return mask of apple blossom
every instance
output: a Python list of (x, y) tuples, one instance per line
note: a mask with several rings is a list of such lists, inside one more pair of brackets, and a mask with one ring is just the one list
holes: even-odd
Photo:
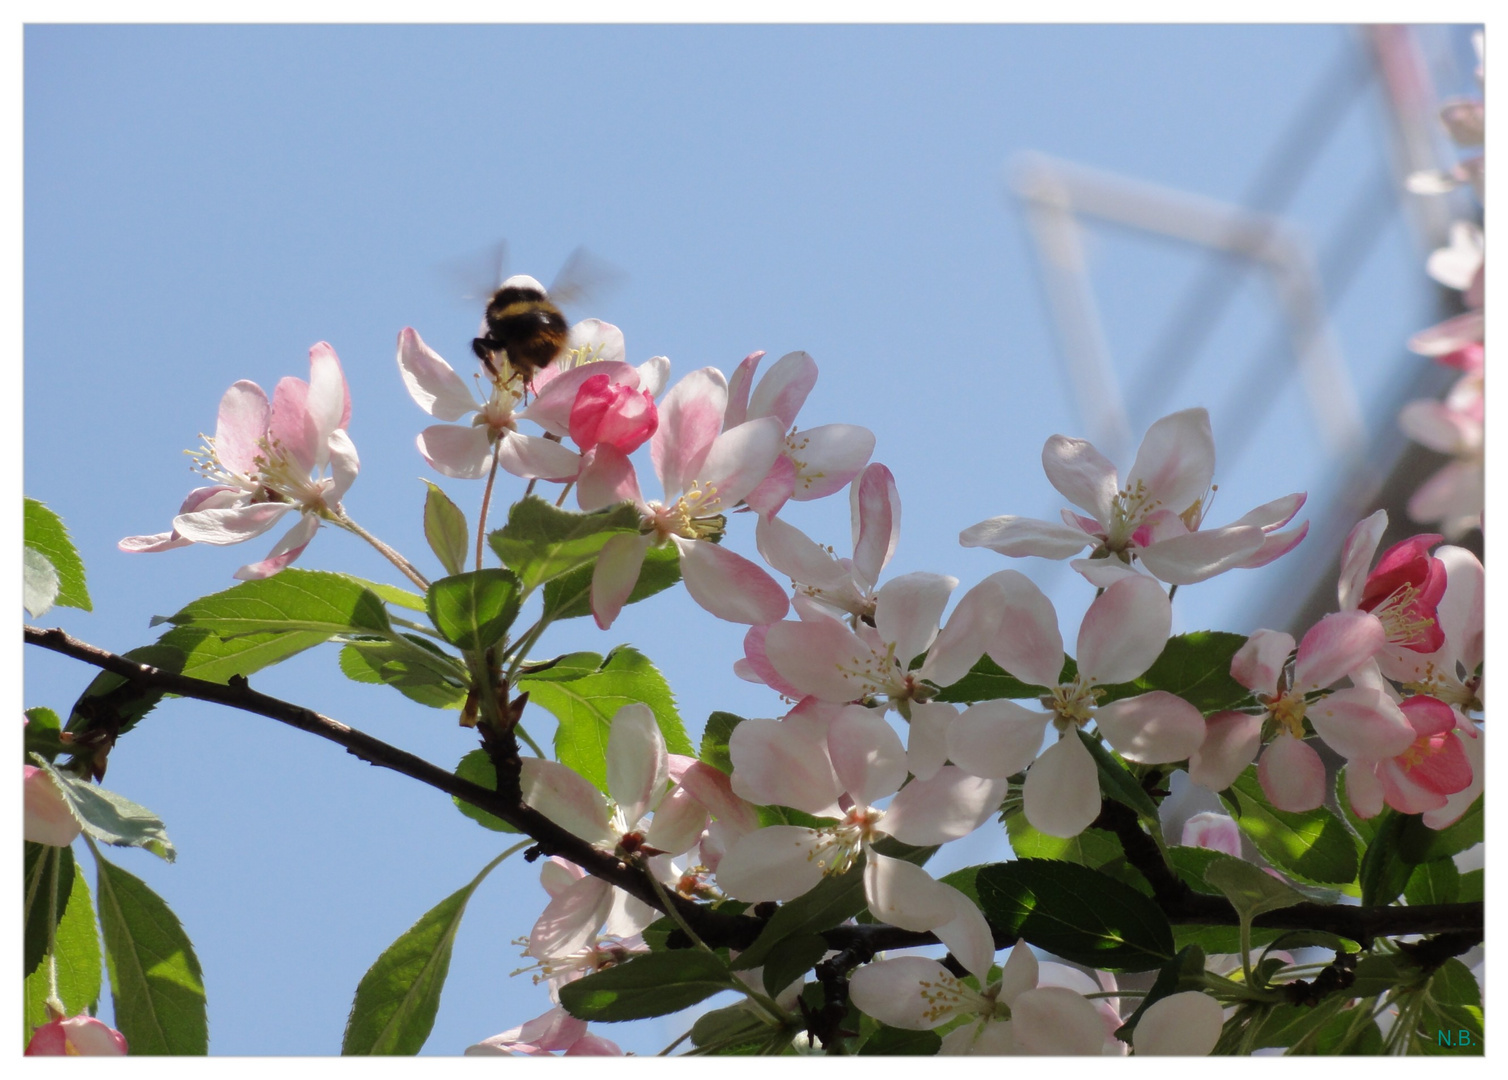
[(311, 541), (322, 520), (341, 519), (340, 501), (359, 471), (359, 458), (346, 430), (351, 414), (348, 388), (335, 351), (323, 341), (310, 348), (310, 381), (284, 377), (276, 387), (271, 404), (257, 383), (238, 380), (221, 399), (215, 436), (193, 454), (197, 469), (216, 483), (189, 493), (167, 533), (128, 537), (118, 543), (119, 550), (136, 553), (164, 551), (194, 542), (222, 545), (244, 542), (268, 531), (289, 512), (298, 512), (299, 520), (263, 561), (239, 568), (234, 577), (254, 580), (272, 576), (296, 560)]
[(1439, 625), (1436, 610), (1447, 586), (1446, 568), (1440, 560), (1428, 554), (1428, 549), (1441, 541), (1439, 534), (1421, 534), (1397, 543), (1385, 551), (1369, 573), (1372, 556), (1388, 522), (1386, 511), (1379, 510), (1353, 527), (1344, 544), (1337, 593), (1341, 612), (1367, 612), (1380, 623), (1382, 638), (1376, 657), (1383, 673), (1396, 678), (1411, 668), (1410, 654), (1431, 654), (1442, 646), (1445, 636)]
[[(834, 707), (809, 699), (783, 720), (745, 720), (734, 729), (729, 741), (733, 791), (752, 802), (787, 806), (819, 816), (840, 818), (834, 825), (817, 828), (770, 826), (745, 834), (723, 856), (717, 871), (718, 883), (729, 896), (746, 901), (788, 900), (807, 892), (825, 876), (844, 873), (865, 854), (864, 884), (869, 910), (879, 919), (907, 929), (935, 932), (971, 969), (988, 965), (993, 949), (989, 930), (977, 908), (957, 890), (936, 881), (922, 868), (874, 850), (873, 843), (886, 835), (917, 847), (939, 844), (970, 834), (994, 813), (1005, 793), (1005, 782), (981, 780), (950, 766), (907, 784), (907, 756), (897, 735), (880, 714), (860, 706)], [(894, 795), (886, 810), (875, 804)]]
[(1123, 489), (1115, 466), (1087, 441), (1055, 434), (1045, 443), (1041, 458), (1050, 483), (1089, 517), (1064, 509), (1062, 525), (1011, 515), (988, 519), (961, 532), (960, 543), (966, 547), (987, 547), (1011, 557), (1071, 558), (1087, 546), (1094, 548), (1088, 560), (1076, 560), (1072, 566), (1100, 587), (1110, 583), (1099, 570), (1123, 570), (1139, 560), (1148, 572), (1171, 585), (1196, 583), (1230, 569), (1262, 566), (1292, 549), (1306, 535), (1308, 523), (1281, 533), (1306, 499), (1301, 492), (1264, 504), (1226, 527), (1202, 531), (1216, 458), (1207, 410), (1196, 408), (1172, 414), (1154, 423), (1144, 438)]
[(591, 605), (597, 624), (604, 629), (612, 624), (631, 594), (650, 546), (674, 544), (688, 593), (704, 610), (729, 621), (760, 625), (781, 619), (789, 605), (783, 590), (757, 565), (717, 544), (726, 528), (726, 515), (767, 475), (779, 452), (782, 429), (778, 418), (763, 417), (721, 431), (728, 388), (723, 374), (712, 367), (690, 373), (668, 392), (659, 409), (659, 424), (650, 441), (652, 462), (666, 494), (664, 502), (647, 502), (641, 495), (635, 471), (627, 456), (609, 443), (597, 445), (592, 473), (583, 473), (577, 488), (580, 508), (591, 511), (626, 499), (635, 503), (643, 518), (640, 534), (615, 536), (603, 547), (593, 574)]
[[(1022, 806), (1031, 826), (1052, 836), (1077, 836), (1099, 815), (1101, 800), (1097, 767), (1076, 733), (1092, 720), (1102, 737), (1130, 761), (1152, 764), (1184, 760), (1198, 749), (1205, 737), (1205, 722), (1198, 709), (1168, 691), (1154, 691), (1099, 705), (1103, 685), (1132, 681), (1145, 672), (1163, 651), (1171, 625), (1171, 609), (1167, 596), (1154, 579), (1133, 574), (1108, 586), (1087, 611), (1078, 635), (1078, 673), (1069, 683), (1058, 683), (1064, 655), (1054, 607), (1038, 588), (1019, 572), (1001, 571), (989, 578), (1002, 595), (1003, 612), (988, 654), (1005, 670), (1028, 684), (1050, 688), (1041, 701), (1051, 711), (1039, 713), (1008, 700), (989, 700), (971, 706), (948, 728), (948, 756), (972, 774), (1003, 779), (1027, 769)], [(1038, 755), (1048, 724), (1056, 728), (1059, 740)]]
[(129, 1052), (125, 1035), (94, 1018), (86, 1014), (54, 1020), (36, 1027), (24, 1051), (24, 1056), (124, 1056)]
[(534, 981), (547, 981), (553, 997), (561, 985), (625, 960), (630, 954), (646, 950), (639, 933), (658, 916), (652, 908), (598, 878), (588, 876), (579, 866), (554, 856), (541, 867), (540, 881), (551, 899), (528, 935), (525, 955), (537, 960), (539, 972)]
[(571, 1016), (561, 1007), (557, 1006), (544, 1014), (510, 1030), (468, 1047), (463, 1053), (468, 1056), (552, 1056), (556, 1053), (566, 1056), (621, 1056), (624, 1052), (612, 1041), (589, 1033), (586, 1022)]
[(1224, 1012), (1219, 1002), (1212, 997), (1199, 991), (1183, 991), (1160, 999), (1149, 1006), (1139, 1019), (1132, 1037), (1137, 1056), (1180, 1055), (1204, 1056), (1212, 1052), (1219, 1039), (1224, 1021)]
[(1445, 703), (1427, 696), (1415, 696), (1402, 701), (1399, 707), (1417, 736), (1402, 753), (1375, 762), (1351, 761), (1345, 771), (1347, 794), (1354, 810), (1362, 817), (1375, 816), (1384, 802), (1404, 815), (1441, 810), (1447, 805), (1447, 797), (1470, 787), (1475, 773), (1456, 730), (1457, 714)]
[(1190, 817), (1184, 824), (1181, 837), (1182, 846), (1197, 847), (1220, 852), (1238, 858), (1242, 856), (1241, 834), (1237, 823), (1228, 815), (1212, 812), (1201, 812)]
[(795, 426), (796, 416), (817, 379), (817, 365), (806, 352), (791, 352), (776, 362), (754, 386), (752, 376), (765, 352), (758, 351), (744, 358), (730, 381), (723, 426), (727, 428), (772, 415), (781, 421), (785, 438), (779, 455), (765, 479), (745, 497), (749, 507), (766, 516), (775, 516), (787, 500), (811, 501), (842, 489), (863, 469), (874, 448), (875, 436), (869, 429), (857, 425), (829, 424), (800, 431)]
[(974, 1054), (1099, 1055), (1104, 1044), (1105, 1028), (1097, 1008), (1082, 995), (1062, 986), (1040, 986), (1039, 962), (1024, 941), (1018, 940), (1002, 969), (999, 981), (985, 985), (987, 972), (975, 972), (983, 988), (974, 990), (936, 960), (913, 956), (879, 959), (861, 968), (850, 977), (850, 999), (867, 1014), (891, 1026), (911, 1030), (930, 1030), (960, 1016), (972, 1018), (942, 1038), (942, 1055)]
[(1443, 641), (1434, 653), (1400, 652), (1394, 662), (1394, 675), (1408, 692), (1426, 695), (1448, 703), (1457, 710), (1457, 723), (1470, 733), (1477, 729), (1469, 713), (1482, 710), (1482, 679), (1478, 672), (1483, 660), (1484, 622), (1484, 574), (1481, 562), (1469, 550), (1448, 545), (1437, 548), (1434, 556), (1445, 567), (1447, 584), (1436, 610)]

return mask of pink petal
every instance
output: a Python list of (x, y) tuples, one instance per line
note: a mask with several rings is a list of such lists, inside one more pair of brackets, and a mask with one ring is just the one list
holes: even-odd
[(787, 353), (765, 373), (754, 390), (748, 406), (747, 418), (751, 419), (773, 415), (781, 421), (783, 432), (791, 428), (802, 405), (817, 380), (818, 372), (816, 363), (806, 352)]
[(1239, 565), (1243, 568), (1253, 569), (1267, 565), (1292, 550), (1306, 537), (1309, 530), (1309, 522), (1305, 521), (1299, 526), (1283, 532), (1271, 532), (1266, 535), (1260, 548)]
[(960, 544), (965, 547), (986, 547), (1011, 557), (1038, 557), (1062, 560), (1076, 555), (1087, 545), (1094, 542), (1094, 538), (1080, 529), (1040, 520), (1008, 515), (985, 520), (960, 532)]
[(269, 436), (305, 471), (316, 468), (323, 438), (317, 431), (308, 407), (309, 387), (304, 381), (293, 377), (285, 377), (279, 381), (274, 390), (272, 412), (269, 424)]
[(327, 437), (327, 458), (330, 463), (333, 484), (326, 496), (327, 504), (338, 504), (353, 483), (359, 471), (360, 462), (356, 449), (347, 432), (343, 429), (337, 429)]
[(24, 839), (28, 842), (67, 848), (82, 832), (82, 825), (73, 815), (62, 793), (53, 779), (46, 771), (30, 765), (23, 765), (24, 820)]
[(1191, 584), (1203, 581), (1224, 571), (1242, 566), (1262, 548), (1265, 537), (1261, 530), (1253, 526), (1232, 525), (1219, 529), (1197, 531), (1165, 540), (1141, 549), (1139, 555), (1147, 570), (1160, 579), (1171, 584)]
[(907, 755), (897, 734), (881, 716), (862, 706), (852, 706), (842, 710), (829, 724), (827, 744), (833, 767), (842, 789), (858, 804), (868, 806), (898, 790), (907, 777)]
[(1124, 682), (1136, 678), (1146, 671), (1163, 651), (1171, 628), (1171, 604), (1159, 584), (1151, 578), (1125, 578), (1112, 585), (1091, 604), (1079, 631), (1077, 657), (1080, 674), (1093, 681), (1106, 684)]
[(611, 719), (606, 757), (606, 767), (608, 791), (632, 829), (666, 785), (668, 767), (665, 742), (653, 713), (646, 704), (634, 703), (621, 707)]
[(751, 626), (744, 639), (745, 657), (735, 662), (735, 673), (748, 681), (767, 685), (781, 694), (792, 699), (800, 699), (803, 695), (803, 691), (789, 683), (774, 666), (767, 654), (766, 639), (769, 626)]
[(874, 433), (864, 426), (834, 423), (796, 431), (786, 438), (785, 454), (796, 463), (795, 486), (791, 498), (797, 501), (810, 501), (833, 494), (849, 484), (869, 462), (875, 443)]
[(397, 361), (404, 384), (413, 400), (427, 413), (442, 421), (456, 421), (479, 408), (469, 386), (441, 357), (425, 344), (415, 330), (406, 326), (398, 336)]
[(570, 434), (571, 417), (585, 384), (589, 382), (601, 382), (612, 388), (620, 388), (630, 392), (639, 390), (639, 375), (638, 370), (620, 360), (594, 362), (563, 371), (552, 379), (541, 390), (536, 379), (536, 399), (520, 415), (562, 438)]
[(1466, 789), (1448, 796), (1444, 807), (1424, 812), (1423, 822), (1427, 827), (1437, 830), (1444, 829), (1458, 820), (1482, 793), (1484, 785), (1485, 732), (1480, 731), (1476, 736), (1460, 740), (1463, 751), (1473, 772), (1473, 779)]
[(1049, 835), (1066, 838), (1078, 835), (1098, 817), (1101, 806), (1098, 772), (1093, 759), (1074, 731), (1070, 730), (1037, 758), (1028, 771), (1023, 790), (1023, 809), (1029, 823), (1036, 829)]
[(1293, 518), (1306, 502), (1307, 494), (1299, 491), (1276, 499), (1257, 507), (1231, 524), (1256, 526), (1269, 533), (1287, 524)]
[(312, 514), (303, 514), (298, 521), (283, 537), (263, 561), (243, 566), (232, 575), (238, 580), (258, 580), (273, 576), (283, 570), (300, 556), (310, 542), (320, 526), (320, 519)]
[(660, 424), (651, 441), (651, 457), (667, 496), (683, 492), (697, 479), (708, 452), (720, 432), (727, 399), (727, 385), (722, 373), (713, 368), (703, 368), (686, 376), (669, 391), (659, 408)]
[(685, 788), (677, 786), (655, 808), (653, 818), (645, 836), (647, 846), (672, 855), (680, 855), (696, 845), (708, 823), (707, 809)]
[(1237, 858), (1242, 856), (1241, 832), (1235, 821), (1228, 815), (1210, 812), (1203, 812), (1192, 816), (1185, 822), (1181, 836), (1181, 845), (1218, 851)]
[(742, 360), (729, 379), (727, 399), (723, 421), (723, 429), (729, 429), (748, 420), (748, 403), (754, 380), (754, 374), (765, 353), (762, 349), (751, 353)]
[(1359, 606), (1365, 590), (1366, 581), (1376, 549), (1388, 525), (1388, 517), (1385, 510), (1378, 510), (1354, 526), (1348, 534), (1342, 548), (1340, 573), (1337, 592), (1341, 610), (1354, 610)]
[(1258, 763), (1257, 776), (1266, 796), (1275, 808), (1291, 812), (1304, 812), (1315, 809), (1323, 804), (1326, 792), (1325, 768), (1318, 754), (1309, 746), (1285, 731), (1267, 746)]
[(644, 507), (644, 503), (633, 464), (621, 451), (609, 444), (596, 448), (581, 457), (581, 467), (577, 482), (578, 504), (583, 511), (592, 512), (627, 500)]
[(1260, 746), (1262, 717), (1234, 711), (1223, 711), (1210, 716), (1206, 722), (1206, 735), (1200, 747), (1190, 755), (1188, 773), (1191, 781), (1217, 793), (1228, 788), (1254, 759)]
[(1416, 740), (1415, 732), (1399, 707), (1385, 690), (1367, 687), (1351, 687), (1333, 693), (1308, 707), (1306, 715), (1327, 745), (1346, 758), (1376, 761), (1403, 753)]
[(623, 534), (610, 538), (600, 552), (594, 569), (591, 590), (591, 607), (599, 629), (608, 629), (618, 616), (637, 582), (645, 556), (653, 540), (653, 536), (640, 534)]
[(242, 380), (232, 385), (222, 397), (219, 408), (214, 446), (215, 455), (224, 466), (234, 472), (249, 476), (257, 472), (254, 459), (265, 451), (259, 444), (267, 434), (271, 411), (266, 395), (256, 383)]
[(1288, 656), (1296, 648), (1293, 637), (1285, 632), (1262, 629), (1254, 632), (1234, 655), (1231, 666), (1231, 676), (1248, 689), (1270, 696), (1277, 691)]
[(309, 429), (308, 437), (315, 455), (314, 467), (323, 467), (327, 460), (328, 439), (334, 431), (348, 426), (350, 413), (349, 394), (338, 357), (329, 343), (319, 342), (309, 350), (311, 368), (309, 388), (306, 404)]
[(1405, 405), (1398, 415), (1399, 428), (1412, 440), (1440, 453), (1454, 455), (1478, 450), (1482, 443), (1482, 425), (1476, 419), (1452, 408), (1443, 402), (1431, 400), (1416, 400)]
[(823, 700), (838, 703), (856, 700), (870, 692), (873, 684), (861, 674), (875, 663), (872, 651), (841, 622), (829, 618), (812, 622), (781, 622), (770, 626), (765, 639), (765, 649), (768, 660), (782, 678), (805, 694), (814, 694)]
[(612, 903), (613, 886), (601, 879), (585, 877), (578, 880), (551, 899), (530, 932), (527, 955), (543, 960), (567, 956), (578, 951), (592, 941), (605, 920)]
[(763, 517), (772, 517), (781, 511), (796, 489), (796, 465), (790, 458), (782, 454), (777, 456), (763, 479), (743, 497), (747, 507)]
[(492, 461), (493, 449), (488, 437), (488, 429), (482, 426), (435, 425), (427, 428), (417, 436), (416, 443), (421, 454), (431, 466), (444, 475), (462, 479), (478, 479), (488, 474)]
[[(193, 489), (180, 506), (179, 515), (202, 509), (221, 509), (235, 506), (248, 496), (240, 489), (222, 485)], [(145, 553), (162, 551), (187, 546), (192, 543), (175, 530), (166, 533), (123, 538), (117, 545), (118, 549), (130, 553)]]
[(1204, 718), (1198, 709), (1181, 698), (1165, 691), (1152, 692), (1112, 702), (1095, 709), (1095, 723), (1108, 741), (1126, 760), (1147, 764), (1158, 764), (1184, 760), (1199, 750), (1207, 732)]
[(1127, 489), (1134, 491), (1139, 483), (1144, 485), (1146, 492), (1175, 514), (1181, 513), (1206, 495), (1213, 477), (1215, 449), (1208, 413), (1204, 408), (1192, 408), (1175, 413), (1156, 421), (1146, 433), (1126, 482)]
[(1485, 329), (1484, 311), (1475, 310), (1450, 318), (1415, 335), (1409, 339), (1407, 346), (1410, 350), (1423, 356), (1434, 357), (1455, 352), (1468, 345), (1483, 341)]
[(875, 611), (876, 628), (882, 640), (894, 646), (894, 657), (903, 669), (908, 668), (911, 660), (925, 650), (937, 635), (941, 615), (958, 580), (948, 576), (920, 571), (898, 576), (881, 588), (877, 596)]
[[(1484, 503), (1484, 473), (1482, 460), (1451, 462), (1443, 467), (1418, 488), (1408, 503), (1408, 517), (1417, 522), (1444, 522), (1446, 530), (1453, 536), (1460, 536), (1467, 528), (1479, 526)], [(1453, 527), (1450, 523), (1457, 519), (1465, 519)]]
[(968, 835), (996, 813), (1009, 787), (1004, 779), (988, 779), (972, 776), (955, 766), (944, 766), (928, 779), (916, 780), (905, 786), (893, 799), (882, 823), (882, 829), (904, 843), (923, 846), (944, 843)]
[(1306, 633), (1299, 645), (1294, 671), (1294, 688), (1300, 690), (1327, 687), (1368, 661), (1386, 645), (1386, 633), (1380, 621), (1368, 613), (1357, 611), (1342, 611), (1325, 616)]
[(1056, 686), (1063, 666), (1064, 654), (1055, 609), (1038, 587), (1018, 571), (1005, 570), (990, 576), (1003, 595), (1000, 629), (988, 650), (989, 655), (1002, 668), (1022, 681), (1035, 686)]
[(898, 540), (901, 518), (901, 505), (895, 480), (890, 470), (882, 464), (874, 463), (867, 467), (857, 481), (851, 485), (850, 497), (854, 555), (853, 562), (855, 572), (866, 585), (873, 587), (883, 569), (893, 556)]
[(729, 741), (730, 757), (733, 763), (731, 791), (755, 804), (788, 806), (821, 816), (834, 807), (844, 788), (834, 772), (826, 746), (796, 725), (780, 721), (756, 718), (746, 720), (735, 727)]
[(944, 687), (962, 679), (998, 637), (1003, 606), (1001, 584), (992, 577), (986, 579), (966, 592), (931, 645), (926, 659), (916, 675)]
[(1042, 463), (1049, 481), (1063, 496), (1102, 523), (1109, 520), (1119, 487), (1118, 475), (1114, 465), (1086, 440), (1054, 435), (1045, 442), (1042, 454)]
[(682, 577), (689, 595), (701, 606), (716, 617), (732, 622), (760, 625), (776, 622), (786, 615), (789, 605), (785, 592), (765, 571), (744, 557), (713, 543), (671, 537), (679, 551)]
[(174, 518), (173, 527), (181, 535), (194, 542), (222, 545), (238, 543), (258, 536), (272, 528), (284, 515), (295, 509), (290, 503), (260, 503), (252, 505), (197, 510)]
[[(725, 509), (733, 507), (760, 483), (769, 472), (780, 454), (783, 438), (778, 421), (768, 417), (747, 422), (716, 437), (706, 451), (695, 476), (688, 476), (688, 481), (699, 478), (706, 486), (714, 488)], [(666, 488), (667, 496), (683, 490)]]
[(1364, 819), (1372, 818), (1382, 811), (1384, 803), (1384, 789), (1377, 776), (1375, 763), (1359, 761), (1350, 761), (1342, 769), (1348, 802), (1356, 815)]
[(522, 798), (525, 804), (537, 810), (554, 822), (589, 843), (611, 848), (619, 839), (609, 827), (610, 813), (606, 798), (589, 782), (564, 765), (546, 759), (523, 758), (521, 769)]
[(1114, 556), (1071, 560), (1068, 565), (1098, 589), (1104, 589), (1124, 579), (1131, 578), (1140, 578), (1148, 576)]
[(1011, 701), (993, 700), (972, 705), (950, 726), (947, 737), (949, 757), (968, 773), (994, 779), (1002, 779), (1023, 771), (1032, 763), (1041, 747), (1050, 715), (1031, 710)]
[[(701, 803), (715, 819), (727, 825), (747, 832), (758, 827), (758, 818), (753, 806), (749, 802), (735, 794), (729, 777), (712, 766), (702, 762), (694, 762), (681, 777), (682, 787)], [(829, 769), (824, 783), (835, 789)]]
[(843, 587), (851, 582), (851, 572), (838, 561), (828, 549), (816, 543), (795, 527), (778, 518), (761, 517), (756, 529), (756, 544), (761, 555), (770, 566), (797, 582), (825, 590)]

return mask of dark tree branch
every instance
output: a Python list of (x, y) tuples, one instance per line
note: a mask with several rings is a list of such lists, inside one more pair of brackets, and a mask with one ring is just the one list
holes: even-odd
[[(469, 782), (414, 755), (314, 711), (252, 690), (243, 676), (221, 684), (155, 668), (83, 643), (59, 629), (24, 628), (24, 640), (122, 676), (134, 684), (262, 715), (338, 744), (359, 759), (400, 773), (497, 816), (537, 841), (540, 853), (563, 857), (663, 912), (666, 906), (642, 871), (614, 855), (591, 846), (516, 798)], [(1424, 960), (1441, 953), (1436, 965), (1483, 939), (1483, 903), (1361, 908), (1357, 906), (1307, 903), (1259, 915), (1253, 922), (1258, 927), (1328, 931), (1367, 945), (1376, 937), (1412, 934), (1439, 934)], [(1225, 898), (1194, 892), (1168, 867), (1156, 845), (1135, 820), (1134, 813), (1107, 800), (1095, 824), (1117, 834), (1131, 864), (1149, 880), (1156, 899), (1172, 923), (1238, 926), (1238, 915)], [(679, 913), (707, 944), (743, 950), (753, 943), (763, 928), (765, 919), (727, 915), (673, 894), (669, 897)], [(822, 934), (832, 948), (856, 955), (939, 943), (935, 935), (879, 924), (838, 926)], [(996, 930), (996, 947), (1013, 946), (1015, 935)]]

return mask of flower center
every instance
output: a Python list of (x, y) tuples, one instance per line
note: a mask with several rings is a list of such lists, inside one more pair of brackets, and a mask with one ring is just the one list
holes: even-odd
[(919, 981), (920, 996), (923, 1003), (922, 1019), (934, 1025), (951, 1016), (967, 1013), (988, 1017), (993, 1013), (995, 1006), (991, 999), (971, 989), (948, 973), (941, 973), (936, 978), (928, 977)]
[(1082, 674), (1071, 681), (1053, 688), (1049, 694), (1039, 700), (1053, 715), (1053, 722), (1059, 733), (1064, 733), (1071, 727), (1083, 727), (1093, 716), (1098, 699), (1103, 695), (1103, 690), (1094, 687)]
[(1121, 553), (1133, 542), (1135, 532), (1148, 517), (1161, 506), (1161, 501), (1153, 498), (1142, 480), (1138, 480), (1134, 487), (1117, 492), (1111, 508), (1105, 546), (1108, 551)]
[(875, 838), (879, 821), (883, 818), (885, 811), (868, 807), (854, 806), (848, 810), (841, 822), (825, 829), (813, 830), (818, 839), (807, 860), (815, 860), (825, 876), (840, 875), (850, 869), (865, 843)]
[(1272, 697), (1257, 696), (1267, 708), (1269, 714), (1281, 729), (1299, 739), (1305, 738), (1303, 723), (1305, 714), (1306, 702), (1303, 694), (1292, 690)]
[(644, 525), (662, 540), (672, 536), (696, 540), (711, 539), (722, 534), (726, 528), (726, 518), (718, 512), (721, 507), (721, 498), (715, 485), (702, 485), (698, 480), (669, 507), (657, 502), (648, 503), (651, 512)]
[(1362, 605), (1362, 610), (1368, 610), (1382, 622), (1389, 643), (1405, 647), (1426, 644), (1428, 630), (1436, 624), (1435, 613), (1426, 609), (1420, 604), (1421, 590), (1416, 584), (1405, 582), (1387, 596), (1371, 606)]

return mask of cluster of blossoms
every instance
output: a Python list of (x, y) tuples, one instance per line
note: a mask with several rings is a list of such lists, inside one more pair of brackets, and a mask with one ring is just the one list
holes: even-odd
[[(1398, 417), (1401, 429), (1413, 440), (1452, 459), (1415, 491), (1408, 504), (1409, 518), (1424, 524), (1437, 523), (1447, 538), (1457, 538), (1481, 526), (1484, 496), (1484, 410), (1485, 258), (1483, 230), (1474, 222), (1458, 221), (1451, 226), (1448, 245), (1432, 253), (1425, 268), (1440, 285), (1459, 292), (1464, 311), (1411, 337), (1408, 348), (1462, 374), (1442, 400), (1422, 399), (1407, 403)], [(1418, 173), (1410, 178), (1409, 189), (1419, 194), (1444, 194), (1464, 184), (1471, 187), (1480, 205), (1484, 192), (1482, 147), (1485, 133), (1484, 106), (1482, 100), (1461, 98), (1444, 103), (1440, 118), (1455, 145), (1473, 152), (1448, 171)], [(1473, 37), (1480, 61), (1483, 40), (1480, 32)]]

